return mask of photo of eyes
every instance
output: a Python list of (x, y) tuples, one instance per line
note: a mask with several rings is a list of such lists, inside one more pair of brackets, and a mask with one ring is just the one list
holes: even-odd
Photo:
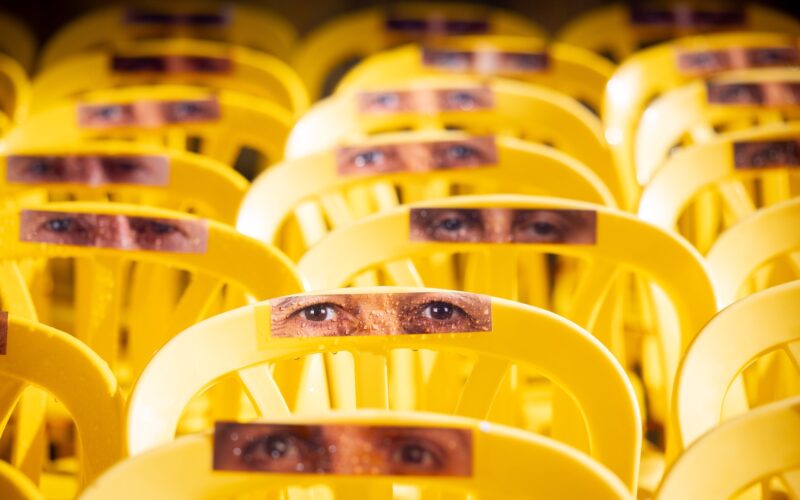
[(278, 473), (408, 476), (437, 476), (468, 477), (472, 475), (472, 433), (467, 429), (436, 427), (410, 427), (367, 425), (296, 425), (252, 423), (216, 422), (214, 435), (213, 470)]
[(757, 105), (774, 106), (800, 105), (800, 83), (792, 82), (777, 82), (751, 83), (728, 83), (706, 82), (708, 103), (721, 104)]
[(8, 312), (0, 311), (0, 355), (7, 355), (7, 347), (8, 325)]
[(492, 328), (491, 299), (487, 296), (461, 292), (413, 292), (409, 293), (318, 295), (300, 295), (271, 300), (271, 337), (276, 338), (346, 336), (378, 336), (414, 334), (489, 332)]
[(139, 217), (121, 215), (24, 210), (20, 214), (20, 241), (27, 242), (106, 248), (128, 250), (139, 250), (186, 253), (205, 253), (207, 248), (208, 229), (206, 220), (187, 220)]
[(212, 122), (220, 119), (221, 114), (219, 102), (215, 97), (205, 99), (166, 101), (139, 101), (127, 103), (111, 104), (79, 104), (77, 108), (78, 122), (79, 127), (89, 129), (108, 129), (120, 127), (157, 127), (169, 124)]
[(186, 55), (140, 56), (131, 56), (115, 55), (111, 61), (111, 71), (119, 73), (171, 73), (175, 74), (188, 73), (229, 73), (232, 69), (232, 61), (227, 58)]
[(336, 152), (337, 172), (342, 175), (385, 174), (403, 172), (424, 172), (463, 168), (479, 168), (494, 165), (499, 161), (494, 136), (483, 136), (461, 140), (418, 143), (407, 143), (344, 147), (338, 148)]
[(443, 49), (427, 47), (422, 51), (422, 65), (448, 71), (471, 72), (483, 74), (515, 74), (545, 71), (549, 66), (549, 58), (546, 52), (510, 52), (486, 49), (471, 51)]
[(744, 169), (778, 167), (800, 167), (800, 138), (795, 140), (773, 141), (759, 141), (735, 142), (733, 146), (734, 150), (734, 167)]
[(596, 212), (587, 210), (525, 209), (499, 208), (415, 208), (410, 210), (410, 240), (415, 241), (458, 242), (473, 243), (537, 243), (590, 245), (596, 243)]
[(110, 184), (123, 184), (161, 186), (166, 186), (169, 181), (169, 160), (167, 156), (79, 155), (50, 156), (16, 155), (6, 156), (6, 181), (10, 183), (31, 184), (65, 183), (98, 186)]
[(494, 105), (494, 95), (490, 88), (486, 87), (476, 88), (444, 89), (426, 89), (399, 91), (369, 92), (362, 92), (357, 95), (357, 104), (359, 113), (377, 115), (399, 113), (422, 113), (431, 114), (439, 112), (458, 111), (478, 111), (492, 109)]
[(790, 65), (797, 64), (800, 58), (796, 47), (747, 48), (736, 47), (725, 50), (713, 51), (679, 51), (677, 59), (678, 67), (683, 72), (693, 74), (705, 74), (716, 72), (739, 69)]

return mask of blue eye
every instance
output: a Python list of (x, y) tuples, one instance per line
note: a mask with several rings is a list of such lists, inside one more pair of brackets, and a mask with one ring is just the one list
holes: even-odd
[(381, 151), (377, 150), (373, 150), (360, 153), (356, 156), (354, 162), (357, 167), (364, 167), (382, 162), (384, 159), (384, 155)]
[(51, 231), (60, 233), (67, 232), (73, 228), (75, 224), (74, 220), (69, 218), (61, 218), (59, 219), (53, 219), (46, 222), (46, 227)]
[(375, 104), (387, 108), (393, 108), (397, 107), (399, 103), (399, 99), (397, 95), (393, 93), (387, 93), (385, 94), (381, 94), (375, 98)]
[(447, 151), (449, 157), (455, 159), (463, 159), (468, 158), (474, 156), (475, 150), (469, 147), (462, 145), (454, 145), (449, 147)]

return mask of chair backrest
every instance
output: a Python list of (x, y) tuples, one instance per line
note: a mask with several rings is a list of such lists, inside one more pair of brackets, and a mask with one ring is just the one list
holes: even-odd
[(442, 40), (421, 45), (409, 45), (371, 56), (352, 69), (342, 80), (336, 91), (349, 88), (363, 88), (368, 85), (391, 84), (421, 76), (459, 73), (485, 76), (503, 76), (538, 84), (555, 89), (580, 101), (596, 112), (600, 110), (606, 83), (613, 73), (614, 66), (602, 57), (584, 49), (557, 43), (547, 43), (542, 39), (516, 36), (469, 36)]
[(4, 461), (0, 461), (0, 494), (4, 499), (13, 500), (44, 500), (45, 498), (34, 483), (19, 469)]
[(729, 4), (723, 8), (705, 7), (686, 4), (635, 5), (615, 4), (595, 8), (574, 18), (559, 32), (557, 39), (566, 43), (592, 50), (608, 57), (615, 62), (621, 62), (637, 51), (653, 44), (689, 35), (721, 31), (742, 30), (796, 34), (800, 33), (800, 24), (790, 15), (766, 6), (751, 4)]
[[(439, 386), (458, 395), (455, 406), (438, 411), (485, 419), (506, 371), (513, 365), (534, 370), (562, 388), (580, 408), (590, 440), (589, 454), (614, 471), (631, 490), (636, 481), (641, 433), (638, 408), (629, 380), (612, 355), (592, 336), (574, 324), (552, 313), (516, 302), (460, 292), (426, 289), (380, 287), (338, 290), (320, 295), (298, 295), (245, 307), (210, 318), (183, 331), (157, 353), (136, 384), (128, 408), (128, 446), (133, 455), (173, 440), (179, 418), (192, 397), (225, 375), (237, 375), (248, 392), (259, 414), (272, 420), (289, 414), (290, 410), (286, 400), (264, 364), (327, 352), (338, 352), (372, 356), (372, 367), (382, 366), (381, 375), (366, 377), (350, 373), (357, 387), (355, 397), (318, 403), (311, 411), (315, 414), (335, 409), (371, 408), (386, 409), (395, 407), (387, 371), (392, 371), (391, 351), (408, 348), (459, 353), (475, 360), (474, 369), (460, 386)], [(325, 399), (325, 387), (317, 387), (315, 394)], [(396, 382), (408, 385), (408, 377)], [(436, 384), (435, 375), (427, 383)]]
[(196, 154), (127, 142), (81, 142), (68, 146), (28, 147), (23, 141), (8, 141), (0, 159), (0, 209), (21, 204), (30, 193), (45, 192), (44, 200), (62, 198), (66, 195), (85, 200), (123, 201), (130, 204), (138, 203), (192, 213), (228, 223), (234, 223), (241, 201), (248, 186), (247, 181), (229, 167), (216, 161)]
[(196, 2), (192, 4), (167, 5), (136, 7), (113, 6), (92, 10), (67, 24), (51, 37), (43, 49), (38, 66), (45, 69), (72, 55), (101, 48), (113, 51), (118, 44), (136, 40), (174, 38), (178, 37), (221, 41), (254, 49), (288, 60), (296, 42), (297, 35), (293, 26), (286, 20), (272, 12), (259, 6), (243, 4), (213, 4)]
[[(393, 486), (443, 493), (467, 493), (480, 499), (537, 498), (568, 498), (629, 499), (630, 495), (618, 478), (597, 462), (553, 440), (488, 422), (443, 415), (405, 412), (401, 413), (363, 410), (356, 412), (277, 420), (281, 423), (218, 424), (215, 434), (188, 436), (133, 457), (119, 464), (86, 489), (80, 499), (87, 500), (108, 498), (161, 497), (194, 499), (224, 497), (256, 491), (287, 491), (289, 499), (302, 490), (296, 488), (317, 486), (331, 493), (334, 498), (393, 498)], [(287, 474), (285, 467), (275, 468), (279, 463), (292, 465), (294, 458), (265, 459), (249, 466), (234, 455), (239, 446), (229, 444), (234, 432), (243, 440), (245, 431), (258, 443), (281, 438), (275, 434), (278, 427), (288, 431), (290, 439), (296, 433), (300, 444), (307, 430), (320, 431), (325, 434), (310, 447), (341, 462), (348, 460), (385, 464), (381, 470), (401, 470), (404, 475), (348, 471), (347, 475), (342, 474), (343, 467), (334, 464), (322, 474), (292, 472)], [(388, 434), (392, 437), (389, 451), (370, 458), (366, 456), (376, 440)], [(412, 448), (423, 452), (425, 461), (415, 463), (409, 456)], [(348, 435), (362, 448), (339, 446)], [(296, 457), (305, 472), (307, 452)], [(216, 456), (219, 471), (211, 468)], [(335, 448), (320, 449), (330, 442)], [(243, 466), (250, 469), (236, 471), (231, 469)]]
[[(744, 187), (746, 182), (782, 173), (789, 173), (790, 177), (796, 177), (800, 160), (795, 152), (800, 138), (800, 124), (793, 123), (785, 126), (765, 126), (739, 132), (732, 132), (703, 144), (692, 146), (674, 153), (655, 174), (643, 191), (639, 206), (639, 216), (645, 220), (671, 231), (679, 231), (679, 218), (687, 212), (700, 194), (712, 188), (720, 194), (720, 199), (731, 217), (708, 223), (715, 226), (715, 234), (702, 239), (712, 242), (725, 227), (729, 227), (772, 200), (758, 199)], [(695, 219), (714, 217), (712, 213), (697, 210), (690, 213)], [(792, 196), (790, 182), (787, 195)], [(684, 232), (684, 236), (691, 240), (692, 236)]]
[(113, 54), (100, 50), (78, 54), (55, 64), (40, 74), (33, 82), (32, 112), (38, 112), (66, 98), (72, 98), (93, 90), (124, 86), (172, 83), (237, 91), (275, 102), (294, 114), (301, 114), (309, 105), (308, 97), (301, 80), (287, 64), (273, 56), (240, 46), (231, 46), (216, 42), (176, 39), (143, 41), (120, 45)]
[[(5, 350), (0, 357), (0, 372), (6, 384), (12, 381), (18, 383), (31, 384), (47, 391), (65, 405), (75, 422), (81, 447), (81, 477), (84, 484), (92, 481), (105, 470), (124, 456), (123, 421), (123, 402), (116, 378), (103, 360), (84, 344), (70, 335), (45, 325), (18, 317), (13, 312), (8, 315), (4, 343)], [(11, 386), (6, 385), (4, 392), (13, 390)]]
[(688, 145), (705, 143), (719, 135), (760, 125), (779, 124), (800, 120), (800, 69), (795, 68), (750, 69), (719, 76), (706, 81), (696, 81), (665, 93), (653, 101), (642, 116), (636, 135), (634, 150), (637, 177), (642, 184), (646, 185), (675, 149)]
[[(90, 92), (71, 102), (62, 102), (39, 112), (9, 134), (9, 142), (20, 141), (30, 145), (70, 144), (83, 140), (117, 139), (159, 144), (175, 149), (197, 152), (239, 169), (250, 177), (283, 157), (284, 144), (294, 121), (291, 113), (277, 104), (233, 91), (201, 89), (174, 85), (145, 86), (137, 86)], [(257, 153), (257, 158), (241, 158), (247, 148)], [(251, 164), (240, 165), (243, 160)]]
[[(460, 188), (468, 191), (546, 194), (614, 205), (613, 197), (595, 173), (575, 159), (552, 148), (509, 137), (495, 136), (474, 137), (458, 132), (423, 131), (383, 135), (352, 145), (287, 161), (274, 166), (256, 179), (241, 206), (237, 227), (242, 232), (263, 241), (277, 243), (282, 230), (293, 220), (300, 223), (304, 241), (301, 252), (323, 237), (330, 228), (338, 227), (364, 215), (414, 200), (446, 196)], [(347, 201), (348, 190), (365, 187), (372, 190), (366, 209), (358, 208)], [(445, 185), (424, 192), (419, 190), (437, 183)]]
[(18, 19), (4, 12), (0, 12), (0, 32), (4, 34), (0, 43), (0, 52), (7, 54), (22, 65), (25, 71), (32, 72), (37, 49), (37, 45), (36, 38), (29, 28)]
[(373, 7), (342, 15), (324, 24), (310, 33), (302, 42), (296, 51), (293, 64), (305, 82), (311, 96), (316, 100), (329, 94), (347, 69), (366, 57), (396, 45), (433, 37), (452, 36), (470, 34), (495, 34), (531, 36), (544, 38), (546, 34), (544, 30), (525, 17), (515, 13), (492, 7), (462, 4), (396, 3), (390, 6)]
[(654, 497), (659, 500), (675, 500), (689, 498), (730, 498), (747, 487), (785, 472), (796, 472), (800, 461), (800, 398), (792, 398), (755, 409), (743, 415), (722, 424), (705, 434), (684, 452), (667, 472)]
[[(21, 64), (7, 55), (0, 53), (0, 135), (4, 135), (12, 126), (25, 119), (28, 111), (30, 96), (30, 83), (27, 75)], [(2, 19), (0, 15), (0, 27), (2, 27)]]
[(784, 202), (758, 210), (721, 234), (706, 256), (706, 261), (714, 283), (719, 307), (724, 308), (736, 300), (746, 282), (761, 266), (778, 257), (796, 252), (800, 247), (800, 231), (796, 230), (800, 222), (800, 198), (794, 198)]
[[(30, 286), (18, 267), (21, 263), (39, 260), (74, 259), (73, 296), (67, 299), (74, 317), (62, 320), (76, 336), (98, 352), (109, 363), (116, 367), (119, 357), (119, 341), (123, 328), (130, 334), (128, 354), (131, 358), (134, 373), (143, 366), (153, 352), (173, 334), (215, 311), (215, 299), (226, 284), (247, 296), (260, 300), (302, 290), (302, 283), (288, 259), (277, 250), (238, 233), (231, 226), (173, 211), (116, 203), (98, 203), (69, 202), (41, 204), (7, 211), (0, 220), (0, 260), (3, 279), (0, 286), (3, 301), (13, 313), (32, 301)], [(189, 280), (182, 287), (174, 283), (179, 270), (187, 273)], [(131, 313), (123, 317), (123, 310)]]
[[(436, 255), (475, 255), (475, 267), (464, 269), (458, 281), (466, 289), (517, 300), (526, 300), (526, 285), (542, 276), (525, 268), (531, 252), (579, 258), (587, 263), (571, 289), (569, 302), (558, 312), (598, 335), (606, 345), (612, 346), (614, 342), (595, 331), (595, 321), (615, 278), (621, 270), (640, 274), (661, 288), (677, 312), (678, 328), (657, 332), (663, 351), (665, 385), (670, 388), (681, 354), (700, 329), (716, 312), (715, 296), (709, 276), (699, 254), (681, 239), (623, 212), (594, 204), (553, 198), (506, 195), (461, 196), (406, 205), (368, 218), (335, 231), (308, 251), (298, 266), (312, 290), (348, 285), (359, 274), (409, 259), (415, 263), (422, 263)], [(387, 278), (392, 284), (424, 286), (426, 275), (415, 271), (412, 263), (412, 271), (403, 274), (387, 271)], [(536, 304), (549, 305), (555, 299), (546, 299)]]
[(456, 128), (477, 135), (489, 133), (508, 135), (529, 141), (547, 144), (567, 153), (594, 169), (616, 195), (618, 183), (599, 119), (577, 102), (552, 89), (512, 80), (498, 79), (490, 81), (463, 75), (422, 77), (406, 82), (345, 91), (316, 103), (295, 125), (286, 144), (286, 157), (292, 158), (330, 149), (347, 142), (351, 143), (370, 135), (403, 130), (439, 130)]
[[(712, 319), (697, 336), (687, 351), (681, 363), (675, 385), (673, 413), (680, 435), (680, 440), (674, 442), (685, 448), (689, 447), (704, 434), (719, 424), (723, 414), (723, 404), (733, 382), (750, 364), (763, 355), (780, 349), (800, 340), (800, 321), (796, 313), (800, 307), (800, 281), (794, 281), (753, 294), (729, 306)], [(670, 455), (675, 456), (679, 450), (669, 450)], [(734, 409), (738, 411), (746, 411), (747, 407)]]
[[(690, 37), (681, 39), (644, 50), (632, 56), (619, 66), (610, 79), (604, 97), (602, 115), (606, 130), (606, 138), (619, 168), (633, 179), (636, 171), (634, 152), (636, 133), (641, 118), (648, 104), (660, 94), (698, 78), (709, 76), (722, 71), (755, 67), (786, 66), (796, 65), (798, 60), (797, 37), (778, 34), (728, 33)], [(631, 194), (636, 195), (636, 186), (630, 186)]]

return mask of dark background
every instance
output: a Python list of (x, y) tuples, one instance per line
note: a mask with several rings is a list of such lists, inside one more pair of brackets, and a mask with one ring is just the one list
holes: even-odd
[[(0, 0), (0, 8), (15, 15), (27, 23), (42, 42), (60, 26), (94, 7), (137, 2), (117, 2), (105, 0)], [(303, 33), (339, 14), (362, 7), (391, 3), (386, 1), (352, 0), (316, 0), (312, 1), (270, 0), (247, 0), (235, 3), (249, 3), (265, 6), (286, 17)], [(509, 9), (527, 15), (554, 34), (567, 21), (579, 14), (594, 7), (615, 3), (604, 0), (497, 0), (468, 3), (480, 3)], [(764, 0), (757, 3), (777, 7), (800, 18), (800, 0)], [(172, 0), (160, 0), (167, 3)]]

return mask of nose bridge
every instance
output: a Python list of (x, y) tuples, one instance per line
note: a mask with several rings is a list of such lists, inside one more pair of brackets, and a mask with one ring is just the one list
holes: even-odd
[(82, 181), (91, 186), (95, 186), (103, 184), (107, 181), (103, 162), (103, 158), (97, 155), (80, 155), (82, 156), (72, 157), (68, 160), (68, 165), (72, 164)]
[(121, 215), (103, 214), (105, 215), (98, 215), (96, 224), (97, 232), (95, 235), (95, 245), (100, 247), (128, 249), (132, 247), (133, 240), (127, 216)]
[(399, 317), (399, 312), (394, 300), (392, 300), (393, 294), (372, 294), (362, 296), (360, 305), (365, 328), (370, 335), (384, 335), (400, 333), (401, 331)]
[(490, 208), (481, 210), (481, 217), (483, 222), (485, 238), (488, 242), (497, 243), (507, 243), (511, 241), (511, 237), (513, 213), (513, 209), (503, 208)]

